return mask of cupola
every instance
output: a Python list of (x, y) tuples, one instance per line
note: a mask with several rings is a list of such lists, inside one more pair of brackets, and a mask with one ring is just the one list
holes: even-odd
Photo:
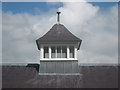
[[(39, 51), (40, 49), (40, 72), (43, 73), (57, 73), (56, 69), (61, 67), (61, 72), (59, 70), (57, 71), (61, 73), (63, 72), (65, 73), (65, 64), (70, 64), (68, 68), (72, 68), (75, 62), (78, 68), (77, 52), (80, 48), (80, 47), (82, 40), (77, 37), (70, 32), (64, 25), (60, 24), (60, 12), (57, 12), (57, 24), (53, 25), (51, 29), (44, 35), (38, 39), (36, 41), (38, 49)], [(62, 67), (63, 66), (64, 66), (64, 68)], [(73, 72), (75, 71), (70, 71)], [(62, 66), (60, 66), (61, 64)], [(55, 67), (55, 71), (54, 69)]]

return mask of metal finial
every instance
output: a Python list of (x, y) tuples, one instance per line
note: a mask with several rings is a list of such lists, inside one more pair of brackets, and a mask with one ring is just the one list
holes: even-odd
[(58, 11), (57, 14), (58, 14), (57, 21), (59, 25), (60, 20), (60, 16), (59, 16), (61, 12)]

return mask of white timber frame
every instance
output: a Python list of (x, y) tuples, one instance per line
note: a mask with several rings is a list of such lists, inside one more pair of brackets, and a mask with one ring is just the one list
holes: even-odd
[[(53, 61), (53, 60), (58, 60), (59, 61), (59, 60), (77, 60), (77, 47), (78, 45), (77, 44), (42, 44), (40, 45), (40, 61), (50, 61), (51, 60)], [(67, 51), (67, 57), (66, 58), (59, 58), (57, 57), (57, 48), (55, 48), (55, 58), (53, 58), (51, 56), (52, 55), (52, 50), (51, 50), (51, 47), (56, 47), (59, 46), (62, 47), (62, 46), (65, 46), (67, 50), (66, 51)], [(44, 47), (48, 47), (48, 55), (50, 56), (48, 58), (44, 58)], [(70, 48), (72, 46), (74, 47), (74, 55), (73, 58), (70, 58)], [(61, 51), (61, 52), (63, 52)], [(62, 49), (61, 49), (62, 50)], [(61, 55), (62, 55), (62, 54)]]

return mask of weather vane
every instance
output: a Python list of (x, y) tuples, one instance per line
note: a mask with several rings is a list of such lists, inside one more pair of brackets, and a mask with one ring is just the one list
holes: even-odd
[(58, 16), (57, 19), (58, 25), (60, 22), (60, 13), (62, 12), (58, 11), (57, 12)]

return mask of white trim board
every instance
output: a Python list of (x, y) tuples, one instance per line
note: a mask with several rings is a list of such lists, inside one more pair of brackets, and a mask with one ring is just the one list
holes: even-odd
[(55, 58), (51, 59), (40, 59), (40, 61), (77, 61), (75, 60), (79, 61), (78, 60), (73, 58), (69, 59), (61, 58)]

